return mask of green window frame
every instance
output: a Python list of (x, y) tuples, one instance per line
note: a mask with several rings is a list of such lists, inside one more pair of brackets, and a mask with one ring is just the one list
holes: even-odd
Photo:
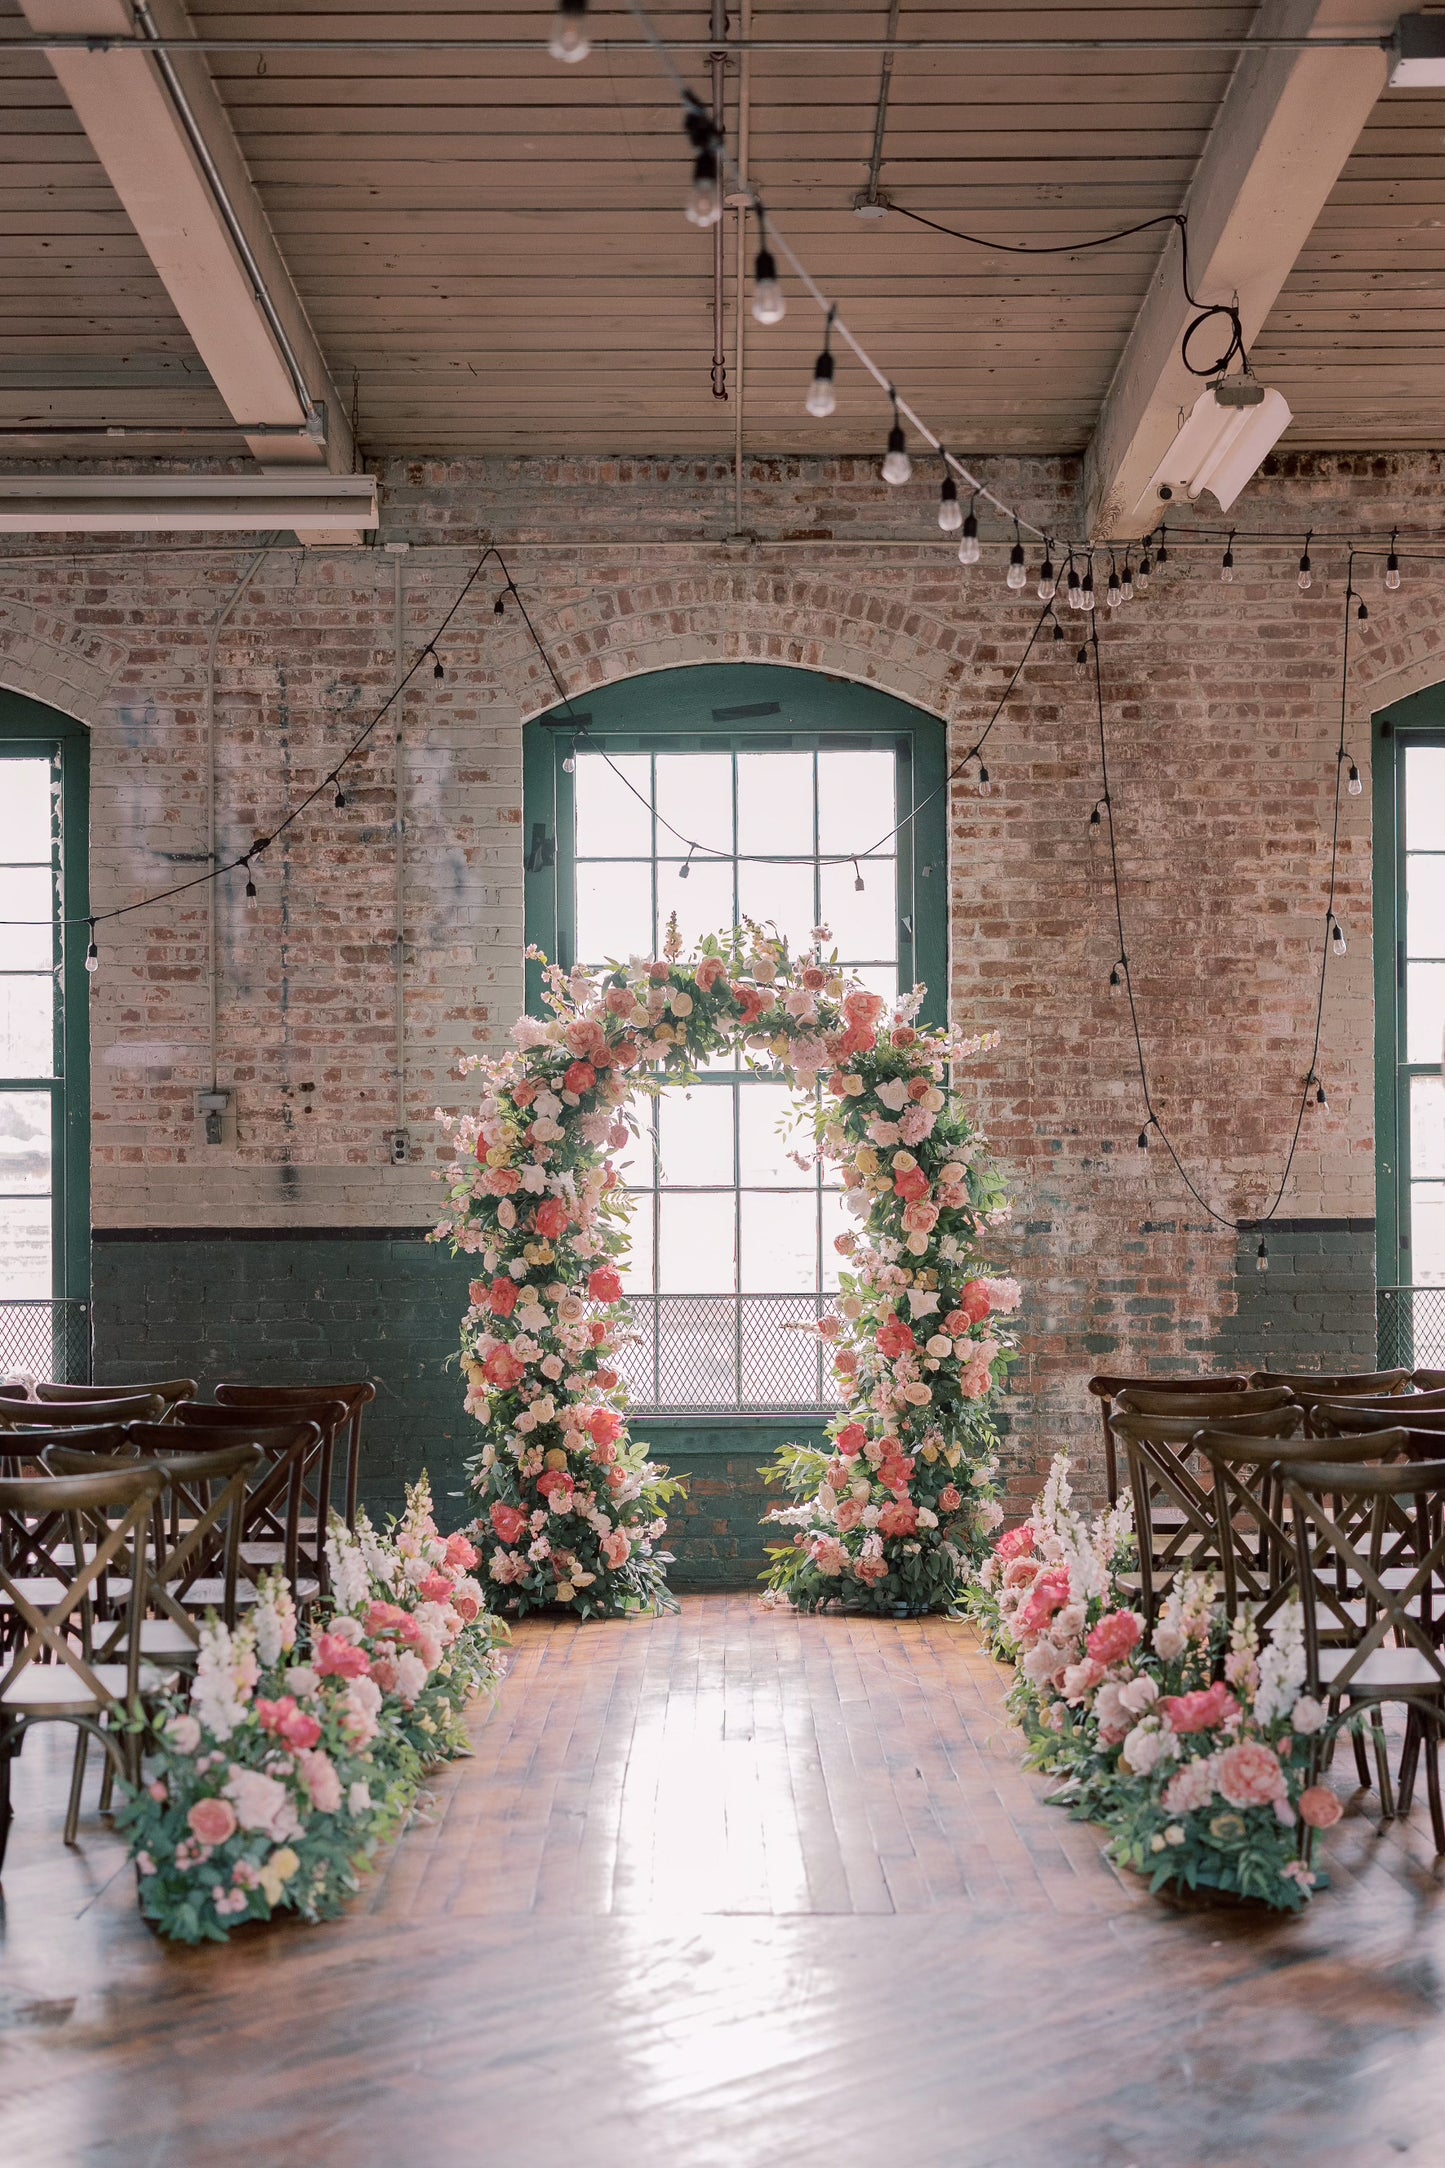
[(1374, 717), (1372, 736), (1374, 867), (1374, 952), (1376, 1024), (1376, 1179), (1377, 1276), (1380, 1287), (1417, 1286), (1412, 1223), (1423, 1175), (1417, 1117), (1422, 1081), (1441, 1077), (1441, 1048), (1437, 1038), (1427, 1049), (1419, 1029), (1445, 983), (1445, 910), (1409, 912), (1409, 887), (1427, 857), (1439, 861), (1435, 881), (1445, 880), (1445, 852), (1416, 847), (1407, 825), (1406, 782), (1410, 752), (1426, 748), (1440, 749), (1445, 766), (1445, 684), (1412, 696)]
[[(37, 894), (49, 897), (53, 921), (47, 962), (31, 948), (21, 927), (0, 930), (0, 973), (13, 982), (48, 974), (54, 979), (51, 1073), (37, 1075), (17, 1056), (25, 1036), (8, 1032), (0, 1044), (0, 1094), (45, 1095), (49, 1099), (51, 1280), (50, 1297), (6, 1304), (1, 1360), (72, 1377), (87, 1375), (90, 1338), (90, 1074), (86, 919), (89, 912), (89, 734), (83, 723), (12, 692), (0, 691), (0, 763), (49, 761), (52, 812), (47, 880), (35, 880), (37, 861), (7, 862), (0, 844), (0, 875), (6, 894), (0, 918), (29, 918)], [(17, 1200), (0, 1195), (0, 1212)]]
[[(943, 1021), (947, 1012), (947, 842), (946, 729), (938, 719), (867, 687), (781, 666), (739, 664), (691, 668), (630, 680), (540, 718), (527, 729), (525, 744), (526, 938), (567, 968), (577, 959), (574, 747), (603, 748), (614, 756), (677, 753), (822, 753), (863, 748), (891, 753), (899, 830), (892, 868), (899, 987), (925, 984), (924, 1022)], [(702, 1295), (672, 1295), (649, 1276), (652, 1328), (645, 1330), (655, 1397), (665, 1412), (648, 1417), (654, 1426), (699, 1419), (674, 1412), (678, 1397), (666, 1388), (663, 1344), (669, 1315), (689, 1347), (715, 1332), (719, 1351), (730, 1333), (736, 1344), (735, 1385), (741, 1411), (698, 1411), (713, 1426), (769, 1426), (773, 1394), (746, 1413), (757, 1335), (775, 1348), (793, 1343), (786, 1327), (816, 1313), (817, 1293), (749, 1292), (744, 1252), (739, 1296), (718, 1295), (716, 1318)], [(790, 1436), (807, 1420), (802, 1401), (826, 1404), (822, 1367), (809, 1352), (816, 1391), (804, 1392), (802, 1346), (786, 1368), (797, 1373), (798, 1413), (788, 1418)], [(743, 1213), (758, 1206), (735, 1136), (736, 1241), (743, 1240)], [(681, 844), (669, 844), (654, 830), (654, 906), (659, 861), (683, 856)], [(528, 1008), (539, 1013), (541, 965), (528, 966)], [(649, 1221), (657, 1266), (658, 1221)], [(880, 832), (894, 819), (880, 810)], [(742, 1103), (734, 1091), (734, 1128)], [(722, 1074), (702, 1081), (728, 1085)], [(732, 1302), (729, 1324), (719, 1314)]]

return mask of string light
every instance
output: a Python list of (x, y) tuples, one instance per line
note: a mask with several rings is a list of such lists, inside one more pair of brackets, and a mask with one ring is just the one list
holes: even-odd
[(1116, 609), (1121, 606), (1123, 600), (1122, 587), (1120, 583), (1114, 558), (1111, 551), (1110, 558), (1110, 566), (1105, 597), (1107, 609)]
[(1396, 591), (1400, 588), (1401, 580), (1399, 560), (1396, 549), (1397, 530), (1392, 530), (1390, 551), (1387, 556), (1383, 582), (1387, 590)]
[(587, 29), (588, 0), (556, 0), (554, 24), (547, 50), (553, 59), (563, 63), (576, 63), (584, 60), (590, 55), (591, 47)]
[(1347, 789), (1350, 796), (1361, 796), (1363, 789), (1363, 784), (1361, 774), (1356, 764), (1352, 758), (1348, 770)]
[(1052, 631), (1052, 640), (1054, 644), (1062, 643), (1065, 637), (1064, 628), (1057, 618), (1051, 611)]
[(1075, 657), (1076, 667), (1081, 675), (1087, 674), (1090, 658), (1088, 645), (1085, 643), (1080, 645)]
[(1104, 801), (1101, 799), (1095, 803), (1090, 816), (1089, 826), (1092, 831), (1099, 832), (1102, 827)]
[(1121, 583), (1121, 600), (1127, 603), (1135, 597), (1135, 585), (1130, 558), (1127, 552), (1126, 554)]
[(1141, 1129), (1137, 1139), (1137, 1144), (1139, 1151), (1146, 1154), (1149, 1150), (1149, 1130), (1153, 1123), (1154, 1117), (1150, 1115)]
[(1233, 548), (1235, 531), (1231, 530), (1228, 542), (1221, 561), (1220, 579), (1223, 584), (1230, 584), (1234, 581), (1235, 563)]
[(328, 780), (335, 786), (334, 807), (338, 810), (344, 810), (347, 801), (342, 787), (339, 774), (333, 774)]
[(695, 846), (690, 845), (687, 858), (680, 868), (678, 876), (680, 880), (687, 880), (690, 875), (691, 858), (694, 854)]
[(866, 885), (858, 862), (856, 857), (853, 861), (855, 871), (854, 892), (863, 892)]
[(1269, 1255), (1266, 1239), (1261, 1235), (1256, 1256), (1256, 1271), (1261, 1274), (1267, 1274), (1269, 1269)]
[(568, 774), (575, 774), (577, 765), (574, 738), (567, 754), (564, 757), (562, 764), (563, 771)]
[(1298, 576), (1298, 587), (1303, 593), (1312, 587), (1312, 567), (1309, 552), (1309, 544), (1312, 536), (1312, 532), (1306, 536), (1305, 546), (1299, 561)]
[(826, 418), (834, 412), (836, 407), (835, 379), (835, 362), (831, 350), (831, 335), (835, 310), (830, 308), (826, 322), (823, 348), (816, 360), (813, 377), (805, 400), (806, 411), (817, 419)]
[(93, 974), (99, 969), (99, 954), (95, 936), (96, 919), (92, 917), (88, 920), (89, 932), (89, 943), (85, 957), (85, 968), (88, 974)]
[(694, 151), (693, 176), (685, 211), (687, 221), (702, 230), (713, 228), (722, 217), (723, 207), (716, 152), (718, 130), (714, 118), (696, 95), (688, 91), (684, 109), (684, 130)]
[(1357, 621), (1362, 622), (1367, 622), (1369, 618), (1368, 608), (1362, 596), (1358, 601), (1356, 613)]
[(782, 321), (786, 313), (786, 301), (778, 278), (775, 260), (767, 244), (766, 225), (759, 209), (759, 247), (754, 264), (753, 318), (761, 325), (770, 326)]
[(1090, 558), (1085, 568), (1080, 585), (1080, 607), (1086, 613), (1094, 611), (1096, 601), (1093, 575), (1092, 558)]
[(1338, 917), (1331, 910), (1330, 917), (1332, 950), (1335, 956), (1344, 957), (1347, 953), (1347, 942), (1344, 929)]
[(945, 533), (957, 532), (963, 526), (963, 513), (959, 502), (956, 484), (946, 464), (947, 452), (940, 452), (945, 461), (945, 471), (940, 493), (940, 500), (937, 517), (938, 527)]
[(433, 660), (433, 677), (435, 681), (443, 681), (445, 677), (443, 662), (432, 648)]
[(962, 565), (971, 565), (977, 563), (981, 555), (981, 547), (978, 534), (978, 524), (974, 508), (976, 497), (970, 500), (970, 509), (963, 522), (962, 535), (958, 549), (958, 559)]
[(256, 909), (258, 901), (258, 892), (254, 877), (254, 873), (248, 858), (245, 862), (247, 875), (244, 894), (247, 908), (252, 911)]
[(1124, 977), (1127, 967), (1125, 959), (1121, 956), (1112, 968), (1108, 984), (1110, 995), (1117, 997), (1122, 997), (1125, 981)]
[(989, 796), (991, 791), (991, 782), (988, 768), (980, 761), (978, 775), (978, 789), (981, 796)]
[(1138, 593), (1141, 597), (1148, 592), (1153, 570), (1150, 553), (1146, 545), (1134, 577), (1134, 584)]
[(1071, 550), (1068, 559), (1066, 594), (1069, 607), (1077, 612), (1084, 608), (1080, 580)]
[(1021, 591), (1027, 583), (1027, 573), (1025, 555), (1017, 521), (1015, 521), (1015, 540), (1011, 550), (1006, 579), (1006, 585), (1010, 591)]
[(889, 396), (892, 403), (893, 419), (881, 468), (882, 479), (893, 487), (908, 483), (912, 474), (912, 464), (906, 448), (906, 440), (899, 414), (896, 391), (890, 385)]
[(1159, 531), (1160, 540), (1155, 555), (1155, 561), (1158, 569), (1162, 569), (1168, 562), (1167, 533), (1167, 526), (1161, 524)]
[[(1058, 590), (1058, 576), (1051, 558), (1051, 542), (1046, 537), (1043, 560), (1040, 565), (1036, 592), (1041, 601), (1052, 601)], [(1059, 637), (1063, 637), (1060, 630)]]

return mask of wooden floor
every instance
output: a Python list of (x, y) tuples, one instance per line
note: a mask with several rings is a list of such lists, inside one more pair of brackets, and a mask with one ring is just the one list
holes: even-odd
[(852, 2168), (885, 2160), (928, 2168), (1349, 2168), (1445, 2161), (1445, 1914), (1424, 1823), (1384, 1835), (1352, 1808), (1327, 1852), (1335, 1887), (1302, 1921), (1167, 1911), (1115, 1879), (1091, 1834), (1046, 1806), (1001, 1710), (1004, 1679), (963, 1625), (798, 1620), (740, 1596), (685, 1599), (680, 1616), (622, 1625), (525, 1625), (497, 1709), (476, 1728), (476, 1757), (443, 1776), (430, 1826), (410, 1831), (346, 1921), (247, 1933), (229, 1950), (167, 1950), (141, 1926), (119, 1846), (90, 1812), (77, 1854), (59, 1844), (67, 1754), (58, 1733), (33, 1737), (20, 1764), (0, 1949), (0, 2162), (11, 2168), (325, 2164), (354, 2168)]

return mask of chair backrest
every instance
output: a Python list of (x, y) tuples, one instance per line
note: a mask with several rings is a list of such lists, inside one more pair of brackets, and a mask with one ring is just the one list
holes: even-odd
[(1268, 1413), (1290, 1405), (1293, 1397), (1287, 1387), (1274, 1387), (1201, 1395), (1179, 1393), (1161, 1394), (1149, 1385), (1139, 1385), (1121, 1395), (1117, 1407), (1120, 1412), (1163, 1416), (1176, 1415), (1211, 1422), (1225, 1416)]
[(1411, 1370), (1402, 1368), (1370, 1373), (1283, 1373), (1259, 1371), (1252, 1374), (1250, 1382), (1255, 1387), (1285, 1386), (1301, 1398), (1339, 1398), (1391, 1394), (1409, 1389), (1412, 1377)]
[[(289, 1412), (325, 1424), (327, 1409), (339, 1402), (345, 1409), (346, 1436), (343, 1448), (338, 1425), (334, 1444), (344, 1452), (344, 1517), (349, 1528), (355, 1528), (358, 1499), (363, 1410), (376, 1399), (376, 1386), (372, 1380), (363, 1379), (337, 1384), (275, 1386), (222, 1382), (215, 1387), (215, 1399), (218, 1405)], [(330, 1462), (328, 1458), (326, 1494), (318, 1514), (318, 1527), (322, 1533), (330, 1511)]]
[(1110, 1505), (1117, 1502), (1118, 1491), (1116, 1445), (1109, 1423), (1114, 1404), (1120, 1395), (1136, 1387), (1146, 1387), (1159, 1392), (1181, 1391), (1196, 1394), (1243, 1390), (1248, 1382), (1244, 1376), (1235, 1374), (1200, 1378), (1162, 1376), (1150, 1379), (1108, 1374), (1097, 1374), (1088, 1380), (1087, 1391), (1101, 1403), (1107, 1492)]
[[(125, 1701), (134, 1704), (138, 1694), (146, 1528), (164, 1479), (156, 1468), (125, 1462), (73, 1477), (0, 1478), (0, 1529), (29, 1546), (34, 1529), (60, 1521), (71, 1530), (71, 1568), (59, 1575), (48, 1552), (34, 1558), (43, 1576), (63, 1581), (61, 1598), (43, 1610), (26, 1591), (23, 1555), (15, 1564), (6, 1559), (7, 1544), (0, 1541), (0, 1596), (13, 1610), (12, 1645), (0, 1668), (0, 1703), (23, 1669), (41, 1659), (64, 1665), (79, 1677), (88, 1696), (104, 1707), (115, 1699), (93, 1670), (93, 1594), (110, 1571), (129, 1576)], [(102, 1540), (88, 1547), (85, 1533), (98, 1514), (105, 1524)]]
[(13, 1401), (26, 1402), (34, 1397), (28, 1382), (21, 1379), (7, 1379), (0, 1383), (0, 1401)]
[[(1293, 1464), (1284, 1478), (1295, 1540), (1297, 1578), (1303, 1612), (1308, 1690), (1317, 1696), (1344, 1697), (1370, 1688), (1369, 1658), (1388, 1649), (1395, 1675), (1419, 1682), (1396, 1690), (1400, 1698), (1416, 1697), (1433, 1715), (1445, 1683), (1445, 1651), (1439, 1646), (1445, 1560), (1445, 1459), (1411, 1465), (1359, 1466), (1324, 1459)], [(1342, 1663), (1336, 1656), (1327, 1681), (1321, 1677), (1320, 1652), (1323, 1637), (1347, 1652)], [(1407, 1571), (1381, 1572), (1385, 1532), (1396, 1534), (1392, 1558), (1408, 1560)]]
[(82, 1385), (46, 1382), (36, 1382), (35, 1395), (42, 1403), (62, 1404), (135, 1398), (142, 1396), (160, 1398), (166, 1412), (178, 1404), (194, 1399), (198, 1389), (197, 1380), (177, 1378), (161, 1380), (99, 1385)]
[[(1224, 1603), (1231, 1618), (1248, 1602), (1259, 1625), (1266, 1624), (1292, 1592), (1295, 1578), (1293, 1539), (1283, 1512), (1283, 1483), (1290, 1466), (1318, 1460), (1320, 1443), (1311, 1437), (1272, 1434), (1267, 1426), (1292, 1416), (1297, 1427), (1303, 1413), (1297, 1407), (1253, 1420), (1253, 1429), (1243, 1427), (1247, 1418), (1205, 1427), (1196, 1434), (1194, 1445), (1210, 1467), (1210, 1491), (1223, 1576)], [(1342, 1462), (1378, 1462), (1399, 1456), (1398, 1433), (1376, 1432), (1330, 1441), (1329, 1451)]]
[(1445, 1370), (1434, 1368), (1423, 1368), (1413, 1371), (1413, 1382), (1418, 1390), (1431, 1392), (1445, 1389)]
[(138, 1393), (131, 1395), (82, 1402), (44, 1403), (30, 1400), (24, 1403), (0, 1402), (0, 1431), (16, 1432), (34, 1428), (58, 1429), (88, 1427), (105, 1424), (158, 1420), (164, 1413), (165, 1404), (157, 1394)]
[(1219, 1568), (1218, 1540), (1211, 1497), (1201, 1478), (1193, 1443), (1200, 1425), (1197, 1416), (1136, 1413), (1120, 1410), (1111, 1417), (1111, 1428), (1125, 1450), (1137, 1543), (1141, 1606), (1151, 1626), (1175, 1576), (1182, 1572), (1207, 1572)]
[[(281, 1545), (280, 1567), (294, 1586), (299, 1576), (301, 1503), (305, 1468), (321, 1437), (317, 1424), (305, 1420), (270, 1426), (252, 1421), (230, 1430), (177, 1418), (166, 1424), (132, 1424), (126, 1434), (139, 1445), (143, 1457), (162, 1463), (210, 1455), (228, 1448), (259, 1448), (260, 1459), (254, 1462), (241, 1508), (238, 1543), (265, 1542)], [(182, 1533), (177, 1503), (178, 1493), (173, 1486), (166, 1501), (170, 1545), (177, 1543)]]

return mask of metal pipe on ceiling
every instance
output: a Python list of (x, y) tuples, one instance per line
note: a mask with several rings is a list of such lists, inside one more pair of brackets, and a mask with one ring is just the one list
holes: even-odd
[[(711, 372), (711, 387), (714, 398), (725, 401), (728, 397), (725, 342), (725, 221), (720, 215), (713, 226), (713, 349)], [(724, 120), (726, 53), (723, 48), (727, 33), (727, 11), (725, 0), (712, 0), (712, 31), (716, 42), (711, 53), (713, 123), (721, 130)]]
[[(1052, 53), (1195, 52), (1227, 54), (1319, 50), (1394, 50), (1394, 34), (1363, 33), (1313, 37), (1070, 37), (958, 38), (858, 39), (730, 38), (725, 52), (812, 55)], [(141, 48), (152, 53), (219, 54), (376, 54), (433, 53), (482, 56), (511, 52), (542, 54), (542, 42), (534, 38), (370, 38), (364, 37), (290, 38), (259, 35), (241, 38), (137, 38), (55, 33), (0, 38), (0, 53), (80, 50), (95, 53)], [(645, 39), (593, 39), (591, 52), (602, 55), (640, 55), (652, 50)], [(673, 53), (709, 55), (714, 39), (671, 38), (665, 41)]]
[(872, 146), (867, 182), (863, 191), (854, 201), (854, 211), (867, 212), (883, 208), (879, 193), (879, 184), (901, 0), (890, 0), (885, 38), (886, 46), (882, 57)]

